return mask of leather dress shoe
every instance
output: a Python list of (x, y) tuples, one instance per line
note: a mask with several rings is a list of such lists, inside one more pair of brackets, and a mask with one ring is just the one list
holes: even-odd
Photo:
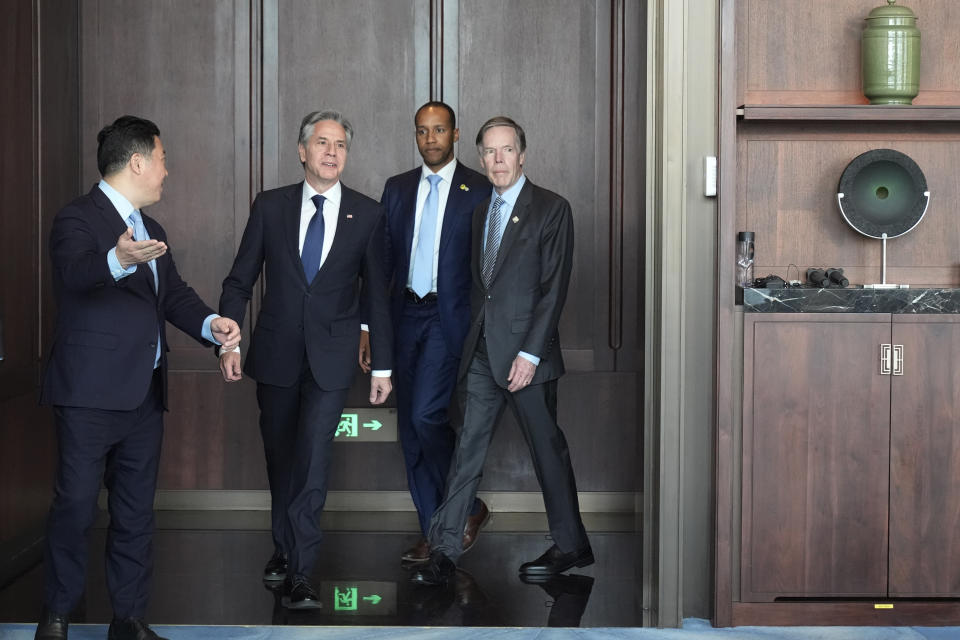
[(285, 584), (289, 585), (282, 599), (283, 606), (289, 609), (318, 609), (322, 607), (319, 597), (311, 582), (307, 577), (301, 575), (297, 575)]
[(429, 561), (416, 570), (410, 578), (411, 582), (417, 585), (430, 586), (445, 586), (450, 584), (456, 573), (456, 566), (446, 555), (439, 551), (435, 551), (431, 553)]
[(108, 629), (108, 640), (168, 640), (159, 636), (140, 618), (132, 618), (120, 619), (114, 618)]
[(469, 551), (475, 544), (480, 531), (489, 519), (490, 513), (487, 506), (482, 500), (478, 500), (480, 504), (480, 508), (477, 513), (468, 517), (464, 530), (462, 545), (463, 553)]
[(35, 640), (66, 640), (68, 636), (68, 628), (69, 618), (67, 614), (60, 614), (49, 611), (44, 605), (38, 623), (35, 635)]
[(283, 581), (286, 577), (288, 562), (287, 555), (276, 549), (273, 554), (265, 566), (263, 574), (263, 580), (268, 582), (279, 581)]
[(564, 553), (554, 544), (543, 554), (534, 561), (522, 564), (519, 569), (520, 574), (533, 575), (548, 575), (562, 573), (574, 567), (583, 567), (594, 563), (594, 557), (592, 553), (592, 549), (588, 546), (583, 549), (574, 552)]
[(431, 548), (429, 541), (422, 536), (417, 543), (412, 547), (404, 552), (401, 557), (401, 561), (409, 563), (421, 563), (429, 560)]

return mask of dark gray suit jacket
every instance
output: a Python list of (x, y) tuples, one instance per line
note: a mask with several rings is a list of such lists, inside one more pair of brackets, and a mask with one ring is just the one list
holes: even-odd
[(539, 384), (559, 377), (565, 372), (559, 343), (558, 323), (566, 297), (572, 267), (574, 234), (572, 214), (569, 203), (559, 195), (535, 185), (527, 178), (505, 227), (489, 288), (484, 286), (480, 273), (484, 238), (484, 224), (489, 204), (489, 198), (476, 207), (473, 215), (471, 315), (472, 320), (461, 361), (460, 377), (465, 376), (480, 336), (485, 335), (487, 353), (494, 378), (505, 389), (512, 362), (521, 350), (541, 358), (531, 384)]

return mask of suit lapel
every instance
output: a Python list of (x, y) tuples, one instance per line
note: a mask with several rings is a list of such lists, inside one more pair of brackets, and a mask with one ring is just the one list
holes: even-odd
[(282, 213), (282, 218), (288, 250), (297, 268), (303, 283), (307, 284), (300, 256), (299, 243), (299, 235), (303, 188), (304, 183), (300, 182), (300, 186), (290, 189), (287, 195), (287, 202)]
[(524, 184), (511, 211), (510, 216), (505, 225), (493, 271), (491, 275), (491, 282), (495, 281), (505, 258), (509, 253), (522, 226), (526, 224), (531, 214), (529, 206), (532, 199), (532, 187), (529, 178)]
[(405, 272), (409, 272), (409, 262), (413, 247), (412, 246), (415, 223), (417, 198), (417, 194), (422, 173), (422, 169), (419, 169), (411, 175), (411, 179), (402, 186), (401, 199), (401, 205), (403, 225), (403, 246), (407, 249), (400, 262), (404, 267)]
[(472, 254), (471, 267), (473, 274), (474, 281), (483, 284), (481, 273), (481, 265), (483, 252), (484, 232), (484, 225), (487, 215), (490, 203), (490, 199), (488, 196), (474, 211), (472, 230)]
[(311, 285), (313, 286), (329, 271), (328, 266), (335, 263), (338, 259), (343, 246), (348, 245), (353, 231), (353, 221), (356, 202), (352, 192), (341, 183), (341, 199), (336, 228), (330, 249)]
[(458, 162), (449, 189), (444, 211), (439, 248), (439, 255), (442, 256), (454, 232), (455, 227), (460, 223), (459, 219), (461, 207), (461, 200), (465, 195), (465, 191), (460, 190), (460, 185), (465, 183), (462, 174), (462, 165)]

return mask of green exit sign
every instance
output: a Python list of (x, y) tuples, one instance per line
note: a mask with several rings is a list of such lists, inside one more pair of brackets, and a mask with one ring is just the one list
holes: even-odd
[(344, 408), (335, 435), (335, 442), (393, 442), (398, 440), (397, 425), (397, 416), (395, 408)]
[(357, 581), (322, 581), (321, 586), (321, 599), (323, 610), (341, 615), (367, 615), (390, 616), (396, 615), (397, 609), (397, 586), (395, 582)]

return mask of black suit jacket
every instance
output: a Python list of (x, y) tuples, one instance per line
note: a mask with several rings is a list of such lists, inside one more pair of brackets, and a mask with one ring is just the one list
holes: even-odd
[(566, 297), (572, 266), (574, 234), (572, 214), (569, 203), (559, 195), (535, 185), (527, 179), (507, 220), (489, 288), (484, 286), (481, 276), (485, 221), (490, 200), (488, 196), (473, 212), (473, 228), (471, 312), (472, 320), (461, 361), (460, 376), (465, 376), (481, 333), (485, 336), (487, 352), (492, 373), (497, 383), (506, 389), (511, 364), (521, 350), (539, 357), (540, 361), (531, 384), (537, 384), (560, 377), (565, 372), (559, 342), (558, 323)]
[[(107, 255), (128, 227), (107, 197), (96, 184), (87, 195), (78, 198), (63, 208), (54, 219), (50, 239), (54, 293), (57, 303), (57, 322), (51, 353), (44, 375), (41, 396), (42, 404), (112, 410), (131, 410), (137, 408), (145, 398), (153, 374), (158, 330), (161, 338), (161, 365), (164, 408), (166, 404), (166, 320), (209, 347), (201, 334), (203, 320), (213, 312), (180, 277), (170, 251), (156, 260), (159, 287), (155, 292), (152, 271), (147, 264), (139, 265), (134, 273), (115, 281), (107, 263)], [(159, 224), (141, 211), (143, 221), (151, 238), (166, 242), (166, 234)]]
[[(474, 208), (489, 195), (490, 184), (483, 175), (458, 162), (452, 177), (452, 182), (445, 206), (440, 239), (437, 275), (438, 310), (444, 341), (452, 356), (459, 357), (469, 327), (471, 276), (469, 261), (471, 249), (471, 221)], [(405, 291), (409, 272), (416, 213), (417, 195), (422, 176), (422, 166), (387, 179), (380, 202), (386, 209), (387, 244), (386, 249), (386, 272), (390, 280), (391, 308), (395, 322), (399, 319), (405, 300)]]
[(383, 209), (377, 202), (342, 185), (342, 196), (336, 231), (329, 254), (311, 284), (307, 284), (299, 254), (298, 242), (303, 182), (260, 193), (255, 200), (231, 272), (224, 281), (219, 313), (242, 323), (254, 284), (263, 268), (265, 275), (265, 292), (244, 368), (245, 372), (259, 382), (277, 386), (291, 386), (299, 379), (305, 353), (318, 387), (327, 390), (348, 388), (356, 371), (361, 319), (361, 301), (370, 314), (372, 364), (374, 369), (392, 369), (392, 330), (390, 325), (386, 283), (381, 258), (383, 251)]

